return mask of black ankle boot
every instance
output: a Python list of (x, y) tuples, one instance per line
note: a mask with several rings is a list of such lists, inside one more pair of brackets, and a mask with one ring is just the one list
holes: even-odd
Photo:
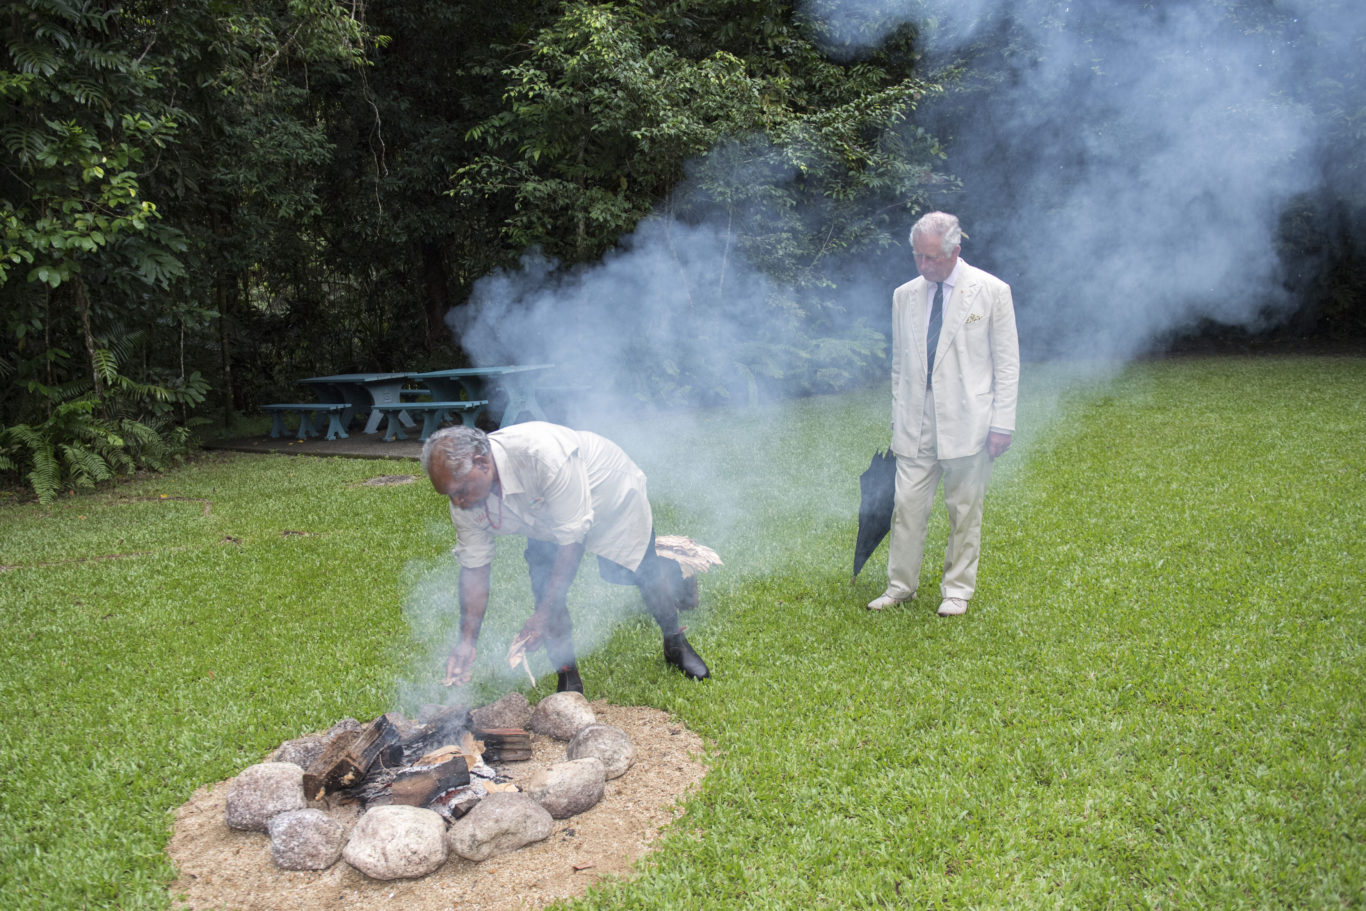
[(664, 636), (664, 656), (667, 662), (678, 669), (688, 677), (692, 679), (704, 679), (710, 677), (708, 667), (688, 642), (683, 633), (680, 632), (671, 636)]
[(580, 693), (584, 693), (584, 688), (576, 664), (571, 664), (557, 670), (557, 692), (571, 691)]

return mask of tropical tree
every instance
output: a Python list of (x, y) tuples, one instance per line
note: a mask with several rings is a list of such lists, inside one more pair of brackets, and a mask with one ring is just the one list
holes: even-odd
[[(7, 114), (0, 136), (8, 155), (0, 180), (0, 280), (6, 348), (0, 354), (0, 380), (6, 385), (0, 412), (0, 470), (21, 473), (44, 500), (65, 486), (83, 486), (138, 467), (158, 467), (183, 452), (190, 439), (191, 409), (203, 403), (208, 386), (195, 355), (216, 315), (211, 302), (194, 295), (185, 265), (204, 249), (183, 205), (169, 219), (158, 201), (175, 203), (194, 192), (196, 180), (234, 163), (209, 149), (211, 164), (193, 160), (185, 128), (201, 125), (216, 111), (184, 86), (186, 82), (248, 105), (267, 92), (281, 59), (349, 54), (358, 25), (335, 4), (297, 0), (279, 10), (290, 28), (270, 31), (270, 20), (245, 6), (184, 4), (177, 8), (56, 0), (21, 0), (4, 4), (5, 67), (0, 73), (0, 97)], [(220, 48), (219, 69), (187, 79), (187, 62)], [(294, 187), (287, 178), (275, 187)]]
[(118, 12), (99, 4), (35, 0), (4, 4), (6, 68), (0, 72), (0, 97), (8, 115), (0, 133), (8, 158), (0, 180), (0, 291), (4, 292), (3, 329), (9, 345), (0, 358), (0, 377), (6, 384), (0, 440), (0, 468), (23, 470), (38, 495), (48, 499), (63, 484), (86, 485), (140, 465), (160, 465), (184, 438), (183, 428), (171, 431), (170, 406), (198, 404), (205, 390), (198, 372), (145, 371), (139, 380), (123, 373), (142, 353), (147, 334), (134, 329), (162, 315), (147, 312), (148, 296), (185, 272), (176, 255), (185, 248), (182, 234), (161, 222), (159, 210), (142, 192), (139, 173), (174, 140), (179, 111), (159, 99), (159, 74), (130, 48), (133, 36)]
[(711, 345), (691, 364), (643, 351), (636, 368), (653, 374), (640, 393), (646, 398), (668, 393), (695, 400), (732, 395), (732, 384), (714, 377), (739, 373), (753, 386), (771, 380), (789, 390), (833, 389), (862, 379), (882, 361), (885, 334), (873, 327), (846, 319), (828, 278), (842, 260), (893, 243), (892, 225), (921, 205), (938, 177), (934, 168), (940, 152), (930, 136), (903, 127), (925, 93), (936, 89), (914, 76), (913, 33), (888, 41), (879, 57), (834, 62), (817, 46), (814, 26), (794, 14), (789, 3), (570, 4), (528, 39), (502, 73), (504, 106), (469, 132), (487, 149), (453, 174), (456, 197), (485, 200), (507, 213), (498, 239), (511, 250), (534, 249), (566, 268), (598, 260), (648, 216), (722, 224), (735, 259), (720, 263), (723, 271), (688, 293), (695, 325), (704, 326), (735, 305), (728, 299), (724, 270), (728, 261), (759, 269), (776, 290), (761, 305), (764, 316), (751, 343), (718, 366)]

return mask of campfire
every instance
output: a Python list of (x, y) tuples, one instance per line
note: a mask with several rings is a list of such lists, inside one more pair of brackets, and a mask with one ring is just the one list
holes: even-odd
[[(549, 839), (557, 820), (567, 820), (614, 799), (618, 815), (599, 825), (591, 814), (559, 828), (561, 842), (588, 828), (610, 833), (600, 849), (575, 847), (575, 853), (596, 853), (597, 860), (569, 864), (572, 874), (602, 866), (620, 867), (643, 848), (635, 838), (663, 815), (678, 790), (660, 784), (696, 781), (702, 767), (690, 758), (674, 756), (685, 732), (669, 724), (665, 736), (635, 728), (653, 744), (644, 771), (623, 779), (637, 759), (632, 735), (616, 725), (600, 723), (582, 693), (564, 692), (548, 695), (532, 709), (524, 695), (515, 692), (481, 708), (426, 706), (415, 721), (393, 711), (363, 724), (348, 718), (328, 731), (285, 742), (266, 761), (246, 768), (230, 781), (201, 843), (204, 857), (223, 849), (237, 863), (242, 847), (224, 839), (258, 831), (269, 837), (269, 865), (280, 871), (313, 871), (382, 882), (420, 879), (454, 867), (452, 876), (484, 861)], [(680, 609), (697, 607), (697, 574), (721, 563), (715, 552), (682, 536), (660, 536), (655, 543), (661, 555), (680, 564)], [(225, 894), (214, 889), (227, 883), (219, 871), (189, 872), (184, 867), (180, 886), (210, 897), (210, 905), (217, 907)], [(236, 896), (259, 894), (258, 883), (235, 882)], [(555, 871), (536, 871), (536, 883), (555, 882)], [(184, 811), (215, 801), (198, 795)], [(187, 850), (177, 827), (175, 854)], [(561, 760), (552, 741), (566, 742)], [(557, 850), (541, 845), (536, 856)], [(629, 711), (623, 707), (603, 706), (610, 712)]]
[[(554, 822), (588, 810), (602, 798), (606, 780), (625, 774), (635, 757), (629, 736), (617, 727), (598, 723), (583, 694), (564, 692), (545, 697), (533, 711), (522, 694), (512, 694), (485, 708), (429, 707), (415, 721), (391, 712), (364, 724), (348, 719), (325, 733), (283, 743), (267, 761), (245, 769), (231, 782), (225, 806), (226, 823), (230, 828), (267, 833), (275, 865), (288, 870), (323, 870), (342, 860), (373, 880), (425, 877), (441, 867), (451, 853), (476, 862), (547, 838)], [(532, 758), (532, 739), (537, 735), (567, 742), (564, 761), (521, 776), (516, 765)]]
[(339, 730), (328, 742), (323, 753), (306, 768), (302, 781), (305, 798), (323, 802), (329, 795), (358, 801), (362, 807), (396, 804), (431, 808), (450, 821), (465, 815), (485, 794), (514, 788), (484, 761), (524, 760), (531, 757), (530, 732), (515, 727), (472, 731), (469, 709), (447, 708), (426, 724), (413, 727), (403, 717), (392, 713), (383, 715), (363, 727)]

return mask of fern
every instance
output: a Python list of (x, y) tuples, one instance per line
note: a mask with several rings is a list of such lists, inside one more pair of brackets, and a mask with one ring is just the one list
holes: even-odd
[(97, 453), (78, 444), (61, 444), (59, 447), (65, 467), (65, 476), (78, 488), (93, 488), (97, 482), (108, 480), (114, 476), (106, 460)]
[(119, 421), (118, 426), (126, 443), (126, 451), (121, 451), (115, 455), (128, 463), (127, 471), (132, 471), (135, 463), (153, 470), (162, 470), (169, 464), (172, 449), (165, 440), (159, 427), (152, 425), (157, 424), (165, 425), (163, 420), (145, 423), (126, 418)]
[(50, 503), (62, 488), (89, 488), (141, 469), (162, 470), (183, 456), (193, 441), (189, 427), (176, 423), (176, 408), (202, 403), (209, 384), (196, 372), (182, 382), (160, 384), (137, 381), (118, 372), (120, 346), (112, 345), (97, 351), (96, 368), (108, 384), (102, 397), (92, 395), (89, 381), (53, 388), (31, 381), (27, 388), (52, 402), (46, 421), (0, 428), (0, 472), (22, 474), (41, 503)]
[(114, 382), (119, 376), (118, 372), (117, 361), (113, 353), (107, 349), (98, 349), (91, 354), (95, 370), (102, 382), (108, 384)]
[(50, 444), (45, 440), (39, 440), (44, 444), (29, 449), (29, 457), (32, 467), (27, 476), (28, 481), (42, 503), (51, 503), (62, 480), (61, 467), (57, 460)]

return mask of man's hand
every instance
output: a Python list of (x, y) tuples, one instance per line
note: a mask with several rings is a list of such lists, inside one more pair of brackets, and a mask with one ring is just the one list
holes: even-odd
[(513, 641), (513, 647), (528, 651), (533, 651), (542, 646), (545, 630), (545, 617), (541, 611), (534, 611)]
[(459, 598), (461, 619), (458, 643), (452, 650), (447, 663), (446, 686), (467, 684), (471, 678), (476, 652), (475, 642), (477, 642), (487, 605), (492, 564), (479, 567), (461, 569), (459, 580)]
[(1010, 448), (1012, 440), (1012, 435), (1007, 433), (1001, 433), (994, 431), (990, 431), (987, 440), (987, 447), (990, 458), (995, 459), (1006, 452)]
[(473, 642), (461, 641), (451, 652), (448, 658), (444, 686), (460, 685), (462, 686), (470, 682), (476, 653), (476, 648)]

